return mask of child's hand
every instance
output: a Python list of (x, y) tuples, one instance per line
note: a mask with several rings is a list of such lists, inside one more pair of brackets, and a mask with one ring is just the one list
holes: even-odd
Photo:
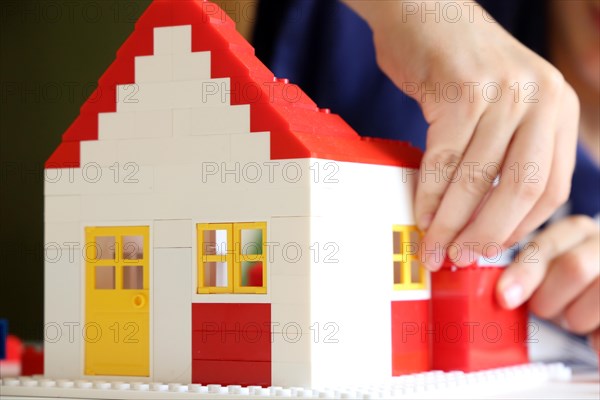
[[(575, 156), (579, 110), (578, 98), (557, 69), (513, 38), (474, 2), (453, 2), (449, 8), (447, 2), (355, 1), (347, 0), (348, 5), (364, 17), (373, 29), (378, 65), (397, 86), (419, 102), (430, 125), (415, 200), (415, 212), (418, 227), (425, 232), (423, 261), (430, 270), (438, 269), (444, 258), (444, 248), (453, 241), (461, 247), (460, 258), (455, 245), (448, 248), (449, 257), (459, 265), (466, 265), (475, 260), (489, 243), (512, 244), (544, 222), (568, 197)], [(486, 197), (498, 172), (502, 174), (499, 185)]]
[(600, 315), (600, 226), (588, 216), (571, 216), (551, 225), (540, 233), (518, 256), (515, 262), (508, 267), (499, 280), (497, 287), (497, 298), (503, 307), (511, 309), (517, 307), (528, 299), (530, 311), (542, 318), (554, 320), (566, 329), (577, 334), (589, 334), (591, 343), (600, 352), (599, 334)]

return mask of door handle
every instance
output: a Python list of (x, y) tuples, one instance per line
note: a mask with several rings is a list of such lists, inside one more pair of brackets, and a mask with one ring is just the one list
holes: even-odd
[(138, 294), (133, 297), (133, 303), (134, 307), (138, 308), (142, 308), (145, 304), (146, 303), (146, 299), (144, 295), (140, 294)]

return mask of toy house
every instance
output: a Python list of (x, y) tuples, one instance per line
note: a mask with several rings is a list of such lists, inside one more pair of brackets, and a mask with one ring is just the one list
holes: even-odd
[[(299, 87), (274, 76), (254, 55), (253, 49), (236, 31), (233, 21), (213, 3), (198, 1), (158, 1), (150, 5), (68, 130), (46, 165), (45, 208), (45, 375), (52, 378), (115, 377), (140, 381), (258, 385), (320, 386), (381, 379), (435, 368), (468, 370), (527, 362), (524, 338), (508, 336), (509, 325), (520, 332), (525, 328), (525, 313), (500, 311), (494, 304), (493, 287), (499, 268), (448, 269), (430, 276), (418, 262), (418, 235), (412, 211), (413, 187), (421, 156), (420, 151), (401, 141), (362, 138), (338, 116), (318, 107)], [(476, 323), (495, 322), (505, 336), (482, 342)], [(477, 331), (471, 336), (451, 331), (465, 326)], [(506, 355), (489, 360), (490, 351)]]

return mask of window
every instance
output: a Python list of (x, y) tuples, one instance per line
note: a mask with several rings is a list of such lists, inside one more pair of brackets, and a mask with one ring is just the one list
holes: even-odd
[(86, 243), (85, 252), (86, 260), (92, 278), (91, 287), (97, 290), (145, 290), (148, 286), (148, 277), (144, 276), (148, 266), (148, 227), (87, 227), (86, 232)]
[(221, 223), (197, 224), (198, 256), (198, 293), (247, 293), (262, 294), (266, 293), (266, 222), (256, 223)]
[(418, 258), (418, 251), (420, 240), (420, 234), (418, 230), (415, 226), (409, 226), (393, 225), (393, 284), (394, 290), (403, 290), (426, 289), (426, 273)]

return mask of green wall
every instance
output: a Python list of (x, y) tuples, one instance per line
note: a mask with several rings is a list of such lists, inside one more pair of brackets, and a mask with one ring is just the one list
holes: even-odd
[(43, 164), (59, 142), (62, 134), (77, 115), (79, 108), (94, 88), (97, 80), (114, 59), (116, 51), (133, 29), (133, 24), (149, 4), (150, 0), (41, 0), (1, 0), (0, 5), (0, 317), (9, 319), (9, 331), (26, 340), (41, 340), (43, 336), (43, 261), (44, 253), (43, 230)]

